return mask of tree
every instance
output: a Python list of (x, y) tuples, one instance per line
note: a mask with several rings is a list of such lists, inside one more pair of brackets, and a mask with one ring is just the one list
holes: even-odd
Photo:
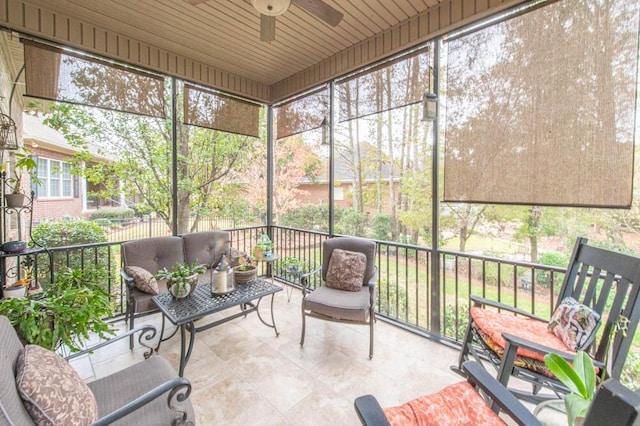
[(514, 237), (518, 241), (523, 241), (528, 239), (530, 244), (530, 261), (534, 263), (538, 262), (539, 254), (539, 241), (542, 236), (557, 235), (567, 227), (563, 226), (564, 221), (559, 209), (550, 207), (544, 208), (537, 206), (532, 206), (526, 210), (520, 226), (515, 232)]
[[(92, 183), (101, 184), (104, 188), (99, 195), (105, 197), (116, 197), (123, 191), (127, 198), (147, 206), (171, 228), (172, 224), (172, 133), (171, 120), (145, 117), (62, 104), (53, 104), (44, 123), (62, 132), (70, 143), (83, 151), (76, 156), (74, 173), (83, 176)], [(178, 233), (192, 232), (204, 216), (212, 214), (221, 203), (219, 188), (229, 179), (234, 170), (248, 167), (254, 157), (261, 154), (261, 144), (251, 137), (195, 127), (177, 123), (177, 154), (176, 163), (178, 176), (177, 211)], [(99, 73), (86, 81), (86, 84), (100, 84)], [(242, 198), (242, 193), (224, 193), (224, 197)], [(96, 155), (106, 157), (106, 161), (89, 162)], [(245, 176), (244, 183), (249, 189), (253, 184), (246, 179), (257, 175)]]
[[(309, 193), (300, 187), (304, 182), (311, 183), (316, 182), (323, 172), (323, 163), (319, 155), (314, 150), (314, 145), (305, 143), (301, 135), (294, 135), (276, 141), (274, 151), (274, 192), (273, 197), (275, 220), (282, 215), (294, 209), (301, 207), (303, 197)], [(246, 195), (249, 200), (256, 205), (265, 205), (267, 179), (253, 180), (251, 188)], [(264, 155), (259, 157), (260, 161), (252, 162), (244, 174), (253, 175), (266, 174), (266, 150)]]

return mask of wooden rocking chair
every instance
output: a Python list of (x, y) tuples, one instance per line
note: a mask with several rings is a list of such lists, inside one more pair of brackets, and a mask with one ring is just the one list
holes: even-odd
[[(578, 348), (589, 352), (603, 379), (610, 377), (619, 379), (640, 317), (640, 305), (638, 298), (640, 287), (640, 259), (628, 255), (590, 246), (585, 238), (578, 238), (555, 305), (556, 309), (565, 301), (561, 308), (566, 307), (566, 298), (570, 297), (581, 304), (579, 306), (599, 318), (599, 330), (593, 332), (593, 340), (587, 339), (583, 347), (571, 348), (563, 337), (553, 333), (548, 327), (549, 321), (507, 305), (472, 296), (473, 305), (470, 309), (468, 326), (457, 366), (451, 368), (461, 373), (463, 363), (473, 356), (478, 363), (488, 359), (498, 371), (497, 378), (506, 387), (511, 376), (530, 382), (533, 386), (532, 393), (511, 389), (519, 398), (534, 402), (567, 393), (568, 389), (557, 380), (544, 364), (544, 354), (554, 352), (571, 362)], [(628, 320), (627, 333), (613, 331), (622, 315)], [(538, 394), (542, 387), (551, 389), (554, 394)], [(571, 329), (576, 324), (568, 323), (564, 329)], [(604, 368), (605, 358), (608, 365)]]

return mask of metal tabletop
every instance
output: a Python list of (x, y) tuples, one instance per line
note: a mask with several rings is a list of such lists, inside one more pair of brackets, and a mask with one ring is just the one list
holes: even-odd
[(181, 299), (175, 299), (168, 293), (153, 296), (153, 300), (164, 315), (175, 325), (182, 325), (228, 308), (244, 304), (282, 290), (282, 288), (259, 277), (248, 283), (236, 285), (236, 290), (222, 295), (211, 295), (211, 283), (198, 285), (196, 289), (192, 295)]

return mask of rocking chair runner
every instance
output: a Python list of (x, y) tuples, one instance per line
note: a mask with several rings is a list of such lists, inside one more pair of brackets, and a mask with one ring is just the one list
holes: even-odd
[[(599, 315), (600, 327), (594, 342), (589, 346), (580, 349), (587, 350), (594, 359), (594, 364), (602, 370), (608, 348), (609, 350), (608, 364), (605, 370), (608, 376), (619, 380), (640, 316), (639, 292), (640, 288), (640, 259), (635, 257), (590, 246), (585, 238), (578, 238), (555, 305), (556, 309), (566, 297), (571, 297)], [(567, 393), (568, 389), (547, 370), (544, 364), (544, 355), (553, 352), (571, 361), (576, 353), (547, 328), (548, 320), (535, 316), (516, 308), (477, 297), (470, 296), (474, 306), (470, 310), (469, 322), (457, 366), (451, 367), (460, 373), (463, 363), (472, 356), (479, 362), (487, 358), (498, 371), (497, 379), (506, 386), (511, 375), (534, 384), (531, 393), (512, 390), (520, 399), (536, 402), (549, 397), (538, 394), (542, 387), (550, 388), (556, 395)], [(629, 319), (627, 333), (611, 333), (621, 315)]]

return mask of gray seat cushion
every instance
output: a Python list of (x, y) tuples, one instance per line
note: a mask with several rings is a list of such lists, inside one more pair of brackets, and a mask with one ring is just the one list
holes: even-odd
[[(156, 304), (153, 302), (152, 298), (154, 295), (140, 291), (138, 288), (134, 288), (133, 293), (135, 300), (135, 313), (141, 313), (155, 311), (158, 309)], [(159, 295), (167, 292), (166, 279), (161, 279), (157, 280), (159, 291)]]
[(191, 264), (195, 262), (199, 264), (204, 264), (210, 267), (215, 267), (219, 263), (224, 252), (228, 251), (228, 243), (230, 239), (229, 233), (225, 231), (207, 231), (182, 235), (184, 246), (186, 263)]
[[(159, 356), (153, 356), (146, 360), (111, 375), (87, 384), (94, 394), (98, 405), (99, 416), (102, 417), (114, 411), (148, 391), (163, 383), (176, 377), (175, 369), (165, 359)], [(167, 398), (169, 392), (112, 424), (121, 426), (128, 425), (136, 426), (143, 425), (161, 425), (170, 424), (169, 419), (178, 414), (168, 408)], [(187, 418), (195, 422), (195, 417), (190, 400), (184, 403), (190, 416)]]
[(370, 292), (368, 286), (363, 286), (361, 290), (357, 292), (353, 292), (334, 289), (325, 286), (321, 286), (306, 296), (303, 302), (305, 309), (323, 315), (336, 319), (349, 320), (362, 322), (366, 322), (369, 318), (370, 298)]
[(164, 268), (171, 269), (177, 263), (184, 263), (184, 247), (182, 237), (156, 237), (126, 242), (122, 244), (122, 255), (125, 266), (137, 266), (145, 269), (154, 275), (160, 270)]

